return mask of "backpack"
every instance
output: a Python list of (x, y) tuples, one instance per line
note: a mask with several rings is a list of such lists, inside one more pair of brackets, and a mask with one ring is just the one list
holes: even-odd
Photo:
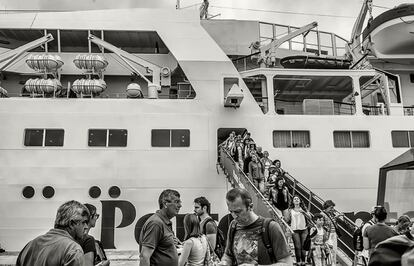
[(392, 237), (384, 241), (379, 243), (371, 255), (368, 266), (377, 266), (375, 265), (387, 266), (402, 265), (402, 258), (404, 254), (404, 263), (408, 255), (409, 257), (409, 253), (414, 247), (414, 237), (408, 231), (405, 235), (401, 235)]
[(364, 250), (363, 243), (363, 236), (362, 231), (363, 227), (367, 224), (373, 225), (374, 224), (372, 220), (367, 221), (369, 222), (364, 223), (359, 227), (357, 227), (353, 234), (353, 245), (355, 250), (358, 251), (362, 251)]
[(221, 259), (224, 254), (226, 243), (223, 232), (222, 231), (217, 225), (213, 218), (209, 217), (207, 217), (203, 227), (203, 231), (206, 235), (206, 229), (207, 223), (213, 222), (211, 223), (213, 223), (215, 227), (217, 232), (216, 235), (216, 246), (214, 247), (214, 251), (219, 258)]
[[(270, 229), (269, 231), (271, 221), (275, 220), (271, 218), (267, 218), (259, 217), (260, 220), (261, 218), (262, 224), (262, 231), (261, 229), (262, 239), (263, 243), (266, 249), (266, 251), (270, 259), (271, 263), (276, 263), (277, 261), (274, 255), (272, 244), (270, 240)], [(228, 233), (229, 241), (228, 240), (229, 245), (228, 250), (233, 253), (233, 246), (234, 238), (236, 230), (237, 223), (235, 221), (231, 223), (229, 230), (229, 235)]]

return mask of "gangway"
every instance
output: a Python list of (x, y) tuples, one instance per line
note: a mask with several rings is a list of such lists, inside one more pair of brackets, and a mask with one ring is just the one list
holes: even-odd
[[(259, 190), (253, 184), (243, 171), (236, 163), (226, 149), (219, 147), (219, 163), (232, 186), (235, 187), (241, 187), (247, 189), (252, 195), (256, 195), (257, 197), (253, 199), (254, 207), (255, 211), (260, 215), (264, 217), (272, 217), (279, 223), (288, 238), (292, 232), (289, 226), (285, 221), (278, 213), (275, 208)], [(346, 216), (342, 216), (343, 218), (338, 220), (338, 227), (341, 234), (341, 238), (338, 238), (338, 259), (345, 265), (354, 265), (357, 260), (357, 257), (353, 247), (353, 233), (358, 226)], [(322, 212), (324, 200), (310, 190), (300, 182), (288, 173), (285, 174), (285, 179), (290, 190), (289, 193), (291, 197), (299, 195), (304, 203), (308, 208), (312, 215), (318, 213)], [(342, 214), (336, 210), (334, 210), (337, 215)]]

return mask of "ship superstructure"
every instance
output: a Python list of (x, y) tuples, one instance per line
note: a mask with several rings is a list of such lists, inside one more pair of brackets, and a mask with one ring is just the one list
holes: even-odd
[[(378, 172), (380, 168), (409, 149), (413, 127), (413, 117), (404, 112), (404, 106), (414, 100), (410, 95), (411, 84), (397, 77), (402, 73), (364, 69), (327, 69), (281, 68), (281, 61), (288, 56), (314, 56), (329, 55), (336, 58), (345, 53), (345, 41), (333, 34), (310, 29), (305, 37), (300, 34), (277, 48), (264, 66), (249, 55), (261, 46), (249, 47), (254, 41), (272, 42), (279, 32), (290, 33), (291, 27), (251, 21), (200, 21), (197, 13), (190, 10), (130, 9), (120, 10), (3, 14), (0, 18), (0, 41), (2, 51), (6, 52), (49, 34), (53, 36), (53, 40), (21, 54), (10, 63), (2, 62), (1, 86), (7, 91), (7, 98), (0, 98), (0, 213), (0, 241), (7, 250), (19, 250), (30, 239), (47, 230), (53, 223), (53, 213), (60, 204), (71, 199), (93, 203), (100, 207), (104, 218), (96, 230), (107, 248), (137, 249), (136, 240), (146, 215), (157, 210), (157, 196), (164, 188), (175, 188), (182, 194), (183, 214), (192, 212), (192, 200), (202, 194), (211, 200), (214, 214), (220, 221), (226, 214), (225, 193), (229, 185), (216, 167), (219, 142), (232, 130), (249, 130), (259, 146), (268, 151), (272, 159), (281, 159), (284, 169), (325, 199), (333, 199), (341, 210), (351, 212), (365, 211), (376, 204), (378, 189)], [(52, 73), (32, 69), (26, 61), (30, 58), (52, 59), (44, 55), (58, 56), (63, 64)], [(388, 203), (393, 216), (407, 212), (405, 205), (396, 207), (393, 198)], [(397, 200), (409, 199), (413, 182), (406, 178), (409, 190)], [(183, 234), (179, 215), (175, 222), (178, 234)], [(404, 134), (409, 137), (408, 146), (401, 142)], [(44, 81), (58, 79), (61, 85)], [(300, 58), (293, 58), (291, 63), (296, 64)], [(91, 67), (103, 63), (104, 68)]]

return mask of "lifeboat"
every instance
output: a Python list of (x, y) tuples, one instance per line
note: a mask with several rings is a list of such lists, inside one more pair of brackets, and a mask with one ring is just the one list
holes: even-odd
[(25, 84), (25, 88), (28, 92), (33, 93), (52, 93), (61, 89), (62, 87), (61, 82), (57, 79), (46, 79), (34, 78), (36, 79), (31, 79), (27, 80)]
[(77, 68), (82, 69), (100, 71), (104, 70), (107, 66), (108, 62), (103, 56), (95, 54), (80, 54), (82, 55), (77, 55), (73, 62)]
[(102, 79), (78, 79), (73, 82), (72, 89), (75, 93), (80, 94), (93, 94), (97, 95), (104, 91), (107, 87), (106, 82)]
[(54, 72), (58, 70), (63, 65), (63, 61), (61, 60), (60, 56), (56, 55), (46, 54), (30, 54), (26, 60), (26, 64), (32, 69), (38, 71), (46, 71), (50, 72), (52, 71)]
[(402, 4), (381, 14), (371, 21), (365, 29), (362, 34), (364, 42), (371, 42), (372, 44), (370, 48), (375, 56), (380, 59), (401, 59), (414, 58), (414, 4)]
[(348, 60), (336, 58), (324, 57), (312, 56), (300, 55), (295, 56), (291, 56), (285, 57), (280, 61), (281, 65), (285, 68), (320, 69), (349, 69), (351, 62)]

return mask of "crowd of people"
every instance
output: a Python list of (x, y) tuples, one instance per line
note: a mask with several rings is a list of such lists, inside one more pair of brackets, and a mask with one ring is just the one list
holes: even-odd
[[(261, 193), (265, 195), (282, 217), (290, 226), (292, 232), (292, 238), (295, 250), (296, 265), (304, 265), (311, 263), (315, 265), (336, 265), (337, 245), (340, 234), (338, 226), (338, 220), (344, 220), (343, 215), (334, 211), (335, 203), (328, 199), (323, 205), (323, 209), (320, 213), (312, 214), (308, 211), (300, 197), (296, 195), (292, 197), (286, 181), (286, 172), (282, 169), (280, 160), (271, 160), (267, 151), (262, 152), (262, 148), (256, 145), (249, 132), (246, 132), (243, 137), (232, 132), (222, 145), (232, 157), (239, 168), (243, 170), (246, 175)], [(370, 256), (374, 251), (376, 246), (383, 241), (394, 236), (399, 236), (403, 235), (410, 236), (409, 228), (412, 224), (408, 216), (404, 215), (399, 218), (396, 226), (392, 228), (385, 224), (386, 215), (386, 209), (378, 205), (372, 213), (372, 219), (363, 225), (362, 229), (363, 235), (363, 253), (367, 265), (370, 260)]]
[[(171, 189), (164, 190), (159, 196), (158, 201), (159, 209), (147, 219), (141, 230), (139, 241), (140, 255), (139, 266), (179, 266), (252, 265), (293, 265), (287, 241), (281, 228), (278, 223), (272, 220), (258, 216), (253, 209), (253, 199), (246, 189), (234, 188), (227, 192), (226, 199), (229, 211), (234, 219), (231, 223), (227, 235), (227, 240), (224, 244), (223, 250), (219, 249), (222, 240), (219, 236), (220, 229), (210, 215), (210, 202), (204, 197), (199, 197), (193, 200), (194, 212), (185, 215), (183, 222), (185, 236), (182, 242), (177, 238), (172, 228), (171, 219), (177, 215), (182, 206), (179, 192)], [(111, 263), (107, 259), (100, 243), (87, 233), (94, 226), (99, 216), (95, 207), (89, 204), (82, 204), (76, 201), (69, 201), (60, 206), (57, 211), (54, 228), (42, 235), (29, 242), (18, 255), (16, 266), (75, 266), (92, 265), (107, 266)]]

